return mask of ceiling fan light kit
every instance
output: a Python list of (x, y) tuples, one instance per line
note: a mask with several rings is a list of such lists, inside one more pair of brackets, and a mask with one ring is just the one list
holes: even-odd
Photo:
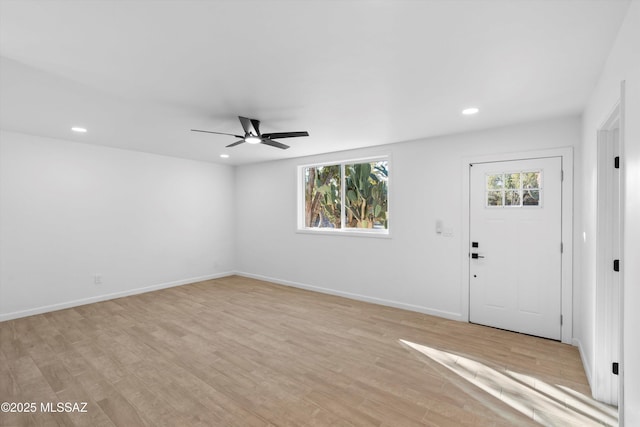
[(246, 137), (245, 136), (244, 141), (250, 144), (257, 144), (261, 142), (261, 138), (252, 135), (250, 136)]
[(241, 139), (226, 146), (227, 148), (236, 146), (246, 142), (250, 144), (263, 144), (282, 149), (288, 149), (289, 146), (274, 140), (275, 139), (310, 136), (306, 131), (289, 132), (267, 133), (261, 134), (259, 128), (260, 124), (259, 120), (238, 116), (244, 131), (244, 136), (227, 133), (195, 129), (191, 129), (191, 131), (208, 133), (232, 136)]

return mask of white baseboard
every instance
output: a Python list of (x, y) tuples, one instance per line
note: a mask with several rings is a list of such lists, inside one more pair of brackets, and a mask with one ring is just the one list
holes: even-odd
[(584, 350), (581, 341), (577, 338), (573, 338), (572, 343), (574, 346), (578, 347), (579, 352), (584, 370), (591, 390), (593, 390), (592, 375), (591, 367), (588, 362), (586, 358)]
[(373, 297), (322, 287), (264, 276), (262, 275), (237, 271), (233, 274), (240, 276), (274, 283), (287, 286), (318, 292), (376, 304), (398, 308), (422, 313), (457, 321), (467, 321), (462, 314), (416, 305), (385, 299)]
[(137, 288), (75, 300), (18, 311), (0, 314), (0, 321), (5, 321), (64, 309), (118, 298), (128, 296), (139, 294), (182, 285), (229, 276), (235, 274), (232, 272), (224, 272), (203, 276), (190, 278)]

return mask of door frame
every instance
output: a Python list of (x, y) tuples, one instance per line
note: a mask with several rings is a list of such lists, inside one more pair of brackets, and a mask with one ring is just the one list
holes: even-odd
[[(624, 267), (622, 252), (624, 241), (624, 224), (623, 217), (624, 207), (622, 150), (624, 141), (623, 128), (623, 97), (614, 107), (610, 114), (597, 131), (597, 182), (596, 213), (596, 256), (594, 365), (592, 385), (592, 393), (595, 398), (606, 403), (621, 406), (623, 373), (621, 369), (615, 382), (611, 370), (611, 363), (617, 361), (622, 367), (623, 343), (623, 292), (624, 284), (622, 271), (614, 274), (611, 263), (614, 258), (618, 258)], [(611, 210), (612, 191), (616, 189), (615, 179), (618, 179), (618, 212)], [(617, 275), (619, 292), (617, 300), (613, 299), (610, 286), (614, 279), (613, 275)], [(609, 226), (618, 220), (618, 241), (614, 244)], [(610, 337), (614, 337), (612, 344), (617, 346), (618, 358), (614, 360), (613, 348), (605, 345)], [(611, 331), (610, 316), (618, 316), (618, 331)], [(620, 156), (620, 164), (618, 172), (614, 169), (612, 161), (615, 155)], [(618, 146), (616, 152), (613, 147), (616, 137)], [(621, 86), (622, 94), (625, 86)]]
[(561, 256), (561, 313), (563, 320), (561, 327), (561, 342), (572, 345), (573, 331), (573, 147), (561, 147), (550, 149), (505, 153), (464, 157), (462, 161), (462, 174), (463, 180), (462, 203), (463, 210), (461, 231), (462, 247), (461, 255), (462, 263), (461, 292), (461, 308), (462, 320), (469, 322), (470, 292), (469, 264), (470, 230), (470, 164), (554, 157), (560, 157), (562, 162), (563, 178), (561, 185), (562, 196), (561, 207), (561, 229), (563, 248)]

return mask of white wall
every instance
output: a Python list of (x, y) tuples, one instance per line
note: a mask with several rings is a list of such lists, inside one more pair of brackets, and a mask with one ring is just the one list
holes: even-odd
[[(232, 167), (58, 140), (2, 131), (0, 135), (0, 320), (8, 319), (92, 301), (223, 275), (234, 270), (234, 173)], [(96, 272), (102, 275), (102, 285), (93, 284)]]
[[(368, 149), (237, 167), (236, 173), (237, 199), (237, 267), (241, 273), (274, 281), (402, 307), (455, 319), (464, 319), (463, 306), (462, 260), (462, 161), (464, 157), (496, 153), (506, 153), (580, 145), (580, 120), (577, 116), (522, 125), (396, 144)], [(390, 219), (392, 239), (362, 237), (314, 235), (296, 233), (297, 165), (330, 160), (342, 160), (386, 153), (391, 154), (391, 206)], [(444, 227), (453, 227), (454, 237), (445, 237), (435, 234), (435, 220), (442, 220)]]
[(583, 143), (582, 154), (583, 173), (582, 177), (583, 187), (582, 225), (587, 237), (585, 242), (581, 242), (582, 266), (579, 302), (581, 314), (580, 328), (576, 330), (576, 337), (580, 340), (587, 371), (594, 371), (594, 347), (599, 344), (594, 342), (595, 273), (596, 193), (597, 185), (596, 132), (610, 114), (620, 95), (620, 81), (626, 80), (626, 123), (623, 130), (624, 136), (622, 171), (625, 190), (624, 229), (624, 253), (622, 263), (624, 286), (624, 347), (622, 369), (624, 377), (623, 417), (626, 426), (640, 426), (640, 336), (638, 329), (640, 314), (637, 305), (640, 300), (640, 266), (638, 259), (640, 252), (640, 38), (640, 1), (633, 0), (599, 80), (589, 100), (583, 116)]

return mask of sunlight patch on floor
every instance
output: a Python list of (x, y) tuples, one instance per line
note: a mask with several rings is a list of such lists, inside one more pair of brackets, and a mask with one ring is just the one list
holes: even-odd
[(400, 342), (421, 353), (498, 399), (540, 424), (552, 426), (599, 426), (603, 425), (612, 426), (618, 426), (618, 415), (616, 409), (596, 401), (576, 391), (562, 385), (551, 385), (534, 377), (508, 370), (501, 372), (484, 364), (465, 357), (404, 340)]

